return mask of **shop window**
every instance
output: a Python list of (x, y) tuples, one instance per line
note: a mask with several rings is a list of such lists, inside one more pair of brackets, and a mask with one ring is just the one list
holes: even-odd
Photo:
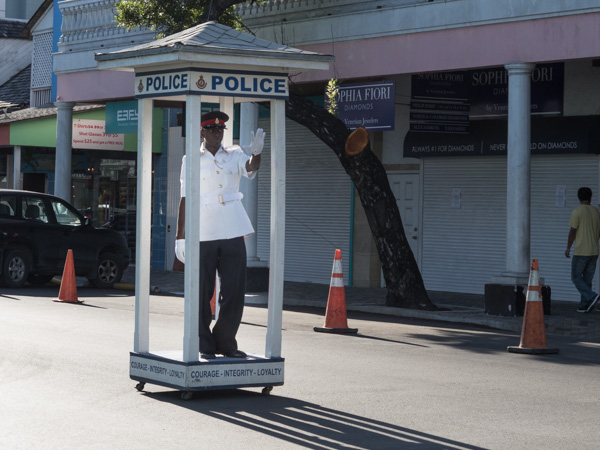
[(71, 204), (91, 221), (92, 225), (98, 228), (111, 228), (123, 234), (133, 255), (135, 254), (137, 181), (135, 154), (131, 155), (133, 159), (125, 159), (123, 152), (103, 152), (88, 151), (87, 156), (87, 168), (83, 171), (79, 171), (73, 174), (73, 195)]

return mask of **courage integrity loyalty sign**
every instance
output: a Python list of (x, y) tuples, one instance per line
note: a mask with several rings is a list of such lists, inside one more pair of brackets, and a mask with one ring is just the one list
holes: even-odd
[(195, 69), (168, 71), (136, 74), (135, 85), (135, 98), (168, 96), (185, 94), (271, 98), (288, 99), (288, 75), (250, 72), (225, 72)]

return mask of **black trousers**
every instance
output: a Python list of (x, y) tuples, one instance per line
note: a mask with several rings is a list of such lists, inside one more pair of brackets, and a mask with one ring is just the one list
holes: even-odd
[[(243, 237), (238, 238), (200, 242), (200, 311), (199, 324), (200, 352), (205, 353), (227, 353), (237, 350), (237, 342), (235, 338), (240, 325), (243, 313), (246, 281), (246, 266), (247, 262), (246, 249)], [(212, 319), (210, 303), (215, 287), (215, 279), (218, 272), (220, 279), (219, 309), (218, 318), (211, 332), (210, 326)]]

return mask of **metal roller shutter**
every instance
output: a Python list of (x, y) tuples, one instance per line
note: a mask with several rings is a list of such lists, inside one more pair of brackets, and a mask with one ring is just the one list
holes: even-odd
[[(568, 224), (572, 210), (578, 206), (577, 191), (582, 186), (589, 186), (593, 192), (592, 205), (597, 206), (600, 200), (600, 192), (598, 188), (598, 157), (594, 155), (546, 155), (532, 157), (532, 198), (531, 241), (531, 258), (538, 258), (540, 266), (540, 275), (552, 290), (552, 299), (579, 302), (579, 294), (570, 281), (571, 261), (564, 256), (569, 228)], [(566, 200), (564, 206), (556, 206), (556, 186), (566, 186)], [(593, 283), (594, 290), (598, 291), (598, 279), (597, 273)]]
[[(492, 276), (499, 275), (505, 268), (506, 204), (506, 158), (501, 157), (473, 158), (456, 157), (452, 158), (429, 158), (424, 160), (423, 171), (423, 230), (422, 273), (427, 290), (483, 294), (485, 284), (490, 282)], [(453, 195), (457, 196), (453, 205)]]
[[(284, 277), (286, 281), (309, 282), (323, 284), (330, 284), (335, 249), (341, 249), (344, 283), (348, 285), (350, 260), (351, 200), (352, 184), (332, 150), (325, 145), (303, 126), (288, 120), (286, 124), (286, 209), (285, 264)], [(270, 123), (268, 119), (261, 119), (259, 124), (267, 133), (261, 166), (258, 176), (258, 205), (257, 254), (261, 261), (269, 261), (270, 223)]]
[[(505, 270), (506, 206), (506, 157), (477, 157), (473, 158), (431, 158), (424, 161), (423, 255), (422, 270), (426, 286), (428, 290), (483, 294), (485, 285)], [(579, 204), (575, 195), (579, 186), (590, 186), (594, 192), (593, 204), (597, 204), (600, 199), (598, 184), (598, 158), (594, 155), (543, 155), (532, 157), (531, 182), (531, 258), (538, 258), (540, 265), (540, 275), (552, 289), (552, 298), (556, 300), (578, 301), (578, 294), (570, 280), (570, 259), (564, 258), (570, 213)], [(564, 206), (556, 204), (557, 186), (566, 186), (566, 201)], [(454, 189), (460, 189), (460, 207), (452, 202)]]

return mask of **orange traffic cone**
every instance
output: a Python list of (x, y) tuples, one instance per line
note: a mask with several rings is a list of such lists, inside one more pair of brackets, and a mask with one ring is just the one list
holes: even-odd
[(59, 298), (52, 300), (56, 302), (75, 303), (81, 303), (83, 302), (78, 300), (74, 264), (73, 253), (71, 249), (69, 249), (67, 255), (59, 292)]
[(518, 347), (512, 346), (508, 346), (507, 351), (515, 353), (540, 354), (554, 354), (559, 352), (559, 349), (553, 348), (547, 348), (543, 307), (539, 277), (539, 273), (538, 260), (533, 258), (532, 262), (526, 298), (526, 304), (524, 314), (520, 344)]
[(328, 300), (327, 304), (325, 324), (324, 327), (314, 327), (314, 331), (343, 334), (357, 333), (359, 329), (353, 328), (348, 328), (345, 295), (342, 270), (341, 255), (341, 250), (336, 249), (334, 260)]

